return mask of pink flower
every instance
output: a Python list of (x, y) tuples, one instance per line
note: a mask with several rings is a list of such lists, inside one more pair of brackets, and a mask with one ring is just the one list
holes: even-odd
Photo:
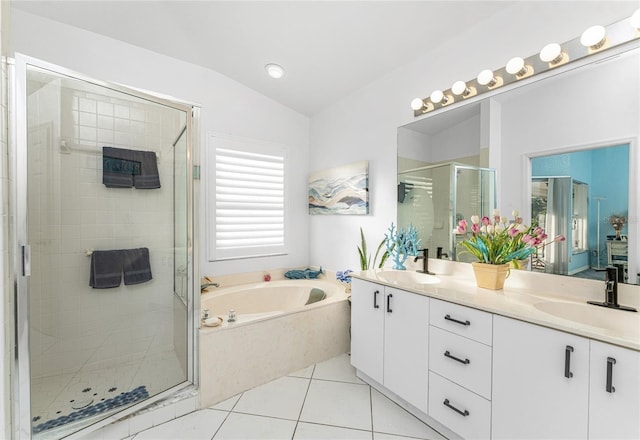
[(560, 241), (565, 241), (566, 239), (563, 235), (560, 235), (556, 236), (553, 240), (553, 242)]
[(484, 226), (485, 224), (485, 226), (491, 223), (490, 219), (488, 218), (490, 217), (484, 216), (481, 221)]
[(510, 237), (514, 237), (518, 235), (520, 233), (516, 227), (513, 227), (508, 230), (508, 234)]
[(515, 217), (515, 223), (520, 224), (524, 223), (523, 222), (523, 218), (521, 217)]
[(474, 223), (471, 228), (471, 231), (475, 234), (479, 233), (481, 229), (479, 224), (475, 223)]
[(466, 232), (466, 226), (459, 224), (457, 228), (457, 233), (460, 234), (465, 234)]
[(458, 222), (458, 224), (459, 226), (464, 228), (466, 229), (468, 225), (467, 221), (464, 219), (463, 219)]
[(535, 227), (533, 231), (534, 235), (538, 236), (544, 233), (544, 231), (541, 227), (537, 226), (538, 227)]

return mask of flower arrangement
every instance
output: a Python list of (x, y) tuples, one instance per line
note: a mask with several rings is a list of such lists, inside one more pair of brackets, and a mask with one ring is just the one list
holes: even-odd
[(621, 232), (624, 226), (627, 222), (627, 218), (625, 214), (613, 214), (608, 217), (608, 222), (613, 228), (616, 233), (616, 239), (621, 240)]
[(350, 275), (353, 271), (349, 269), (348, 269), (344, 271), (337, 271), (336, 274), (336, 279), (345, 285), (345, 291), (348, 293), (352, 292), (351, 291), (351, 282), (352, 280)]
[(403, 228), (398, 228), (392, 223), (388, 230), (388, 234), (385, 234), (387, 252), (394, 261), (393, 269), (400, 270), (406, 270), (404, 263), (409, 256), (416, 256), (418, 252), (418, 248), (421, 241), (418, 237), (418, 231), (411, 223), (406, 230)]
[(566, 237), (559, 235), (547, 242), (548, 237), (543, 228), (536, 226), (528, 226), (523, 223), (523, 219), (518, 216), (518, 211), (513, 211), (513, 221), (509, 222), (506, 217), (501, 217), (498, 210), (494, 210), (493, 220), (486, 216), (481, 218), (477, 215), (471, 216), (471, 225), (465, 220), (460, 220), (454, 232), (458, 234), (463, 234), (467, 238), (460, 243), (482, 263), (496, 265), (507, 264), (513, 261), (524, 260), (534, 253), (537, 249), (558, 241), (564, 241)]

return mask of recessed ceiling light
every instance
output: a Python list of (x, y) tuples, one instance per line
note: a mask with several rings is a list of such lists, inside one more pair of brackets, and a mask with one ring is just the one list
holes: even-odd
[(282, 78), (285, 74), (285, 71), (283, 67), (277, 64), (272, 63), (265, 65), (265, 69), (268, 75), (273, 78), (276, 79)]

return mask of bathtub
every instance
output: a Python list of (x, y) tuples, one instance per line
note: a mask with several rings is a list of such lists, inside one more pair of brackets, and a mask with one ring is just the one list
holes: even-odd
[[(200, 402), (203, 409), (256, 386), (349, 351), (350, 310), (344, 286), (337, 283), (321, 280), (279, 280), (212, 289), (201, 296), (201, 310), (208, 309), (211, 317), (223, 317), (223, 323), (216, 327), (201, 326), (199, 334), (200, 342)], [(323, 290), (326, 295), (321, 301), (305, 305), (313, 288)], [(230, 309), (235, 310), (237, 321), (231, 323), (226, 320)]]
[[(280, 280), (215, 289), (201, 296), (201, 311), (208, 310), (212, 317), (218, 316), (223, 318), (222, 328), (230, 325), (237, 326), (245, 323), (278, 315), (302, 311), (306, 307), (322, 305), (337, 300), (342, 300), (346, 297), (344, 293), (344, 287), (335, 283), (322, 280)], [(325, 293), (326, 297), (320, 301), (306, 306), (312, 289), (320, 289)], [(237, 318), (235, 323), (227, 323), (228, 314), (231, 309), (235, 311)]]

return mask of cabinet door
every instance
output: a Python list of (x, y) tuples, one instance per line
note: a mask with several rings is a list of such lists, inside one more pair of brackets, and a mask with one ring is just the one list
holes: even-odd
[(639, 375), (640, 367), (640, 352), (630, 350), (597, 341), (591, 341), (591, 352), (589, 410), (589, 439), (640, 439), (640, 379)]
[(429, 314), (429, 299), (421, 295), (387, 287), (385, 291), (385, 301), (384, 305), (385, 319), (384, 354), (384, 386), (423, 412), (427, 413), (428, 351)]
[(497, 439), (555, 439), (586, 438), (588, 425), (589, 347), (588, 339), (494, 315), (492, 415), (492, 438)]
[(351, 301), (352, 305), (351, 314), (351, 362), (353, 366), (377, 382), (383, 384), (383, 379), (384, 305), (384, 287), (373, 283), (353, 278), (352, 283)]

